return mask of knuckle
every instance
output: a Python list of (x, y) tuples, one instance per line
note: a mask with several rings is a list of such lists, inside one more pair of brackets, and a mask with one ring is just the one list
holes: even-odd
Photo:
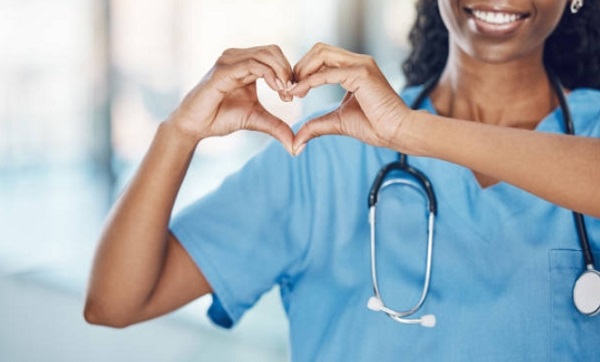
[(260, 47), (257, 51), (257, 55), (262, 56), (268, 56), (272, 54), (270, 49), (269, 46), (265, 46), (267, 47)]
[(362, 60), (362, 62), (370, 65), (373, 64), (375, 64), (375, 61), (373, 56), (368, 54), (361, 54), (360, 56)]
[(225, 49), (222, 54), (224, 56), (231, 56), (235, 54), (235, 53), (239, 51), (239, 49), (233, 48), (227, 48), (229, 49)]
[(322, 53), (327, 49), (328, 45), (322, 42), (318, 42), (313, 46), (313, 50), (317, 53)]
[(275, 54), (283, 53), (282, 52), (279, 46), (275, 44), (271, 44), (265, 47), (272, 53)]
[(327, 47), (322, 43), (318, 43), (321, 44), (316, 48), (316, 52), (321, 55), (327, 51)]
[(253, 59), (249, 58), (242, 61), (241, 65), (246, 69), (250, 69), (255, 67), (258, 63)]
[(223, 55), (219, 57), (215, 63), (218, 66), (223, 66), (228, 64), (227, 60), (227, 56), (225, 55)]
[(356, 69), (357, 73), (359, 77), (365, 77), (369, 75), (371, 71), (371, 67), (369, 65), (365, 64), (362, 64), (356, 67)]

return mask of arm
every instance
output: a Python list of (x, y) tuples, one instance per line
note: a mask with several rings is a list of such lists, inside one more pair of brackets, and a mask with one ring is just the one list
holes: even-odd
[(339, 84), (348, 91), (339, 108), (328, 114), (307, 122), (299, 131), (294, 141), (294, 152), (298, 153), (310, 139), (327, 134), (347, 135), (373, 145), (397, 150), (404, 153), (439, 158), (464, 166), (476, 171), (512, 184), (558, 205), (600, 218), (600, 191), (598, 187), (600, 176), (600, 140), (573, 136), (547, 134), (440, 117), (423, 112), (410, 110), (395, 93), (371, 57), (350, 52), (318, 43), (295, 67), (294, 73), (299, 84), (289, 93), (303, 98), (312, 88), (325, 84)]
[(182, 248), (167, 230), (171, 210), (193, 153), (195, 146), (194, 142), (181, 142), (182, 138), (171, 124), (165, 123), (160, 126), (150, 148), (136, 174), (114, 207), (108, 219), (96, 254), (84, 313), (87, 322), (121, 327), (165, 313), (211, 291), (209, 285)]
[(396, 135), (395, 140), (403, 139), (404, 147), (397, 145), (398, 149), (405, 148), (411, 153), (441, 159), (461, 165), (507, 182), (558, 205), (600, 218), (600, 139), (537, 132), (445, 118), (418, 111), (409, 113), (405, 125), (401, 128), (402, 135)]
[(290, 150), (294, 135), (288, 125), (265, 110), (258, 101), (255, 81), (261, 77), (286, 100), (282, 85), (291, 79), (291, 68), (277, 47), (271, 46), (248, 49), (234, 49), (226, 51), (207, 75), (185, 98), (181, 104), (159, 128), (149, 150), (131, 182), (115, 205), (105, 225), (95, 258), (84, 313), (86, 320), (91, 323), (122, 327), (167, 313), (196, 298), (211, 291), (211, 287), (180, 245), (168, 231), (168, 225), (174, 202), (197, 144), (204, 138), (231, 133), (240, 129), (256, 130), (270, 134)]

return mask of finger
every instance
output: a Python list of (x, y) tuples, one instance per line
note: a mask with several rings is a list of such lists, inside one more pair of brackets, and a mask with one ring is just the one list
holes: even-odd
[(254, 83), (258, 78), (263, 78), (270, 88), (277, 92), (279, 91), (279, 86), (277, 83), (277, 78), (272, 68), (254, 59), (247, 59), (232, 65), (219, 68), (212, 77), (217, 84), (217, 89), (223, 93), (227, 94), (238, 88)]
[(278, 94), (281, 101), (285, 102), (289, 102), (293, 101), (293, 96), (289, 95), (286, 91), (281, 91), (283, 92), (279, 92), (279, 94)]
[(270, 135), (279, 141), (285, 148), (288, 153), (293, 154), (293, 150), (292, 147), (294, 139), (294, 134), (289, 125), (273, 115), (261, 106), (257, 106), (259, 107), (251, 114), (243, 128), (249, 130), (262, 132)]
[(292, 68), (289, 62), (278, 45), (269, 45), (267, 46), (263, 46), (244, 49), (229, 49), (224, 52), (222, 61), (227, 64), (232, 65), (236, 63), (243, 62), (249, 59), (254, 59), (272, 68), (278, 80), (279, 90), (282, 90), (286, 87), (287, 83), (293, 80)]
[(339, 135), (343, 134), (341, 124), (341, 119), (339, 110), (334, 110), (334, 111), (306, 122), (299, 130), (295, 136), (292, 149), (293, 151), (293, 155), (299, 155), (303, 150), (306, 144), (312, 139), (325, 135)]
[(278, 77), (283, 83), (284, 87), (293, 80), (293, 71), (291, 65), (288, 60), (283, 53), (280, 47), (276, 45), (268, 45), (270, 46), (260, 47), (257, 51), (255, 57), (260, 61), (273, 67), (274, 70)]
[(279, 46), (272, 45), (268, 48), (273, 54), (274, 58), (280, 66), (280, 67), (275, 68), (275, 72), (280, 80), (281, 80), (285, 88), (293, 82), (293, 70), (291, 65), (289, 61)]
[(337, 68), (347, 66), (358, 63), (362, 61), (363, 55), (350, 52), (344, 49), (335, 47), (321, 43), (317, 43), (294, 67), (294, 75), (297, 82), (302, 80), (310, 75), (318, 72), (322, 67), (333, 68)]
[(309, 74), (316, 72), (319, 67), (324, 62), (319, 61), (315, 64), (314, 60), (324, 58), (324, 53), (329, 51), (330, 46), (326, 44), (319, 42), (314, 45), (295, 65), (293, 69), (295, 79), (296, 83), (305, 77)]
[(369, 71), (365, 66), (360, 65), (346, 68), (323, 68), (317, 73), (311, 75), (297, 83), (297, 85), (292, 89), (288, 91), (290, 95), (303, 98), (312, 88), (327, 84), (339, 84), (347, 91), (353, 93), (357, 92), (360, 87), (360, 79), (366, 79)]

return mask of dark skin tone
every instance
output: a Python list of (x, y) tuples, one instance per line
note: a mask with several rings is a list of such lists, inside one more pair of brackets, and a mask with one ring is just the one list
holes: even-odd
[[(600, 217), (600, 196), (597, 185), (600, 175), (600, 140), (596, 139), (529, 131), (557, 105), (541, 63), (544, 39), (550, 34), (567, 4), (565, 0), (483, 0), (473, 3), (454, 0), (438, 0), (451, 35), (449, 60), (439, 84), (432, 94), (434, 105), (442, 116), (410, 110), (386, 80), (373, 58), (323, 44), (316, 44), (293, 68), (277, 46), (227, 50), (213, 68), (160, 127), (148, 152), (134, 177), (112, 210), (104, 229), (94, 263), (84, 315), (90, 323), (121, 327), (162, 315), (213, 290), (206, 279), (167, 228), (174, 202), (197, 144), (211, 136), (227, 134), (239, 129), (250, 129), (271, 134), (292, 154), (298, 154), (312, 138), (333, 134), (349, 136), (371, 145), (449, 161), (473, 170), (482, 186), (489, 186), (501, 179), (551, 202), (596, 217)], [(285, 100), (306, 95), (314, 88), (324, 84), (339, 84), (348, 92), (337, 110), (306, 123), (295, 136), (286, 123), (265, 111), (256, 96), (256, 81), (262, 79)], [(513, 22), (500, 26), (477, 23), (465, 14), (465, 6), (483, 12), (492, 10), (504, 14), (528, 14), (517, 28)], [(509, 36), (498, 36), (498, 27), (503, 31), (510, 30)]]
[[(565, 1), (550, 0), (526, 2), (502, 2), (452, 1), (444, 0), (439, 2), (440, 12), (450, 32), (451, 37), (448, 63), (437, 86), (431, 94), (432, 101), (438, 113), (447, 117), (531, 130), (536, 128), (539, 122), (558, 105), (558, 101), (549, 82), (542, 62), (543, 50), (543, 40), (547, 38), (556, 26), (566, 5)], [(473, 17), (471, 13), (475, 9), (487, 10), (498, 9), (526, 15), (523, 26), (518, 32), (501, 37), (487, 36), (473, 28)], [(473, 171), (481, 186), (486, 187), (499, 182), (497, 178)], [(531, 89), (537, 89), (532, 94)]]

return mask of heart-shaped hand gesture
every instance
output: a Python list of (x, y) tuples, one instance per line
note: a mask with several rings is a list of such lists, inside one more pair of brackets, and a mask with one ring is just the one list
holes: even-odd
[[(208, 74), (185, 98), (169, 119), (197, 142), (206, 137), (228, 134), (241, 129), (255, 130), (272, 135), (292, 154), (299, 154), (309, 140), (316, 137), (333, 134), (349, 136), (379, 147), (402, 149), (400, 131), (409, 110), (387, 81), (372, 58), (323, 44), (317, 44), (292, 68), (278, 46), (269, 46), (244, 49), (232, 49), (225, 51)], [(312, 88), (327, 84), (340, 84), (347, 92), (339, 107), (334, 111), (305, 123), (295, 136), (287, 124), (267, 111), (258, 100), (255, 81), (262, 77), (269, 87), (278, 93), (283, 101), (289, 101), (294, 97), (305, 97)]]
[(294, 67), (295, 80), (299, 83), (288, 93), (294, 96), (303, 97), (313, 88), (326, 84), (340, 84), (347, 92), (338, 108), (327, 114), (305, 123), (295, 136), (293, 150), (301, 150), (310, 139), (324, 135), (346, 135), (372, 145), (400, 150), (402, 146), (399, 142), (400, 128), (410, 110), (389, 84), (372, 57), (354, 53), (338, 48), (319, 43), (312, 48)]

